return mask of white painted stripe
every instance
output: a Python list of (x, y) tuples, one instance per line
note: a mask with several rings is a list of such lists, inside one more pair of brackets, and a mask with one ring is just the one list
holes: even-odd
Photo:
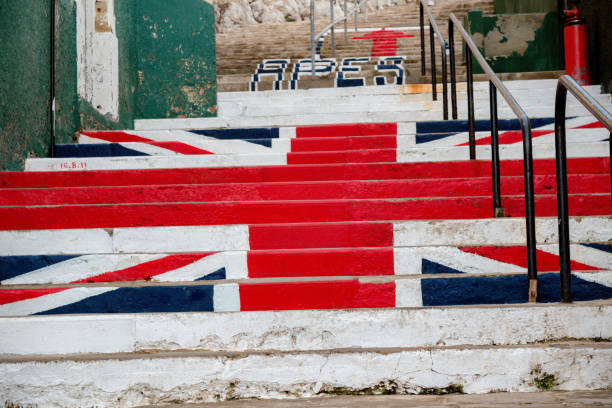
[(279, 138), (284, 139), (291, 139), (296, 137), (296, 127), (282, 127), (280, 128), (279, 129)]
[(410, 247), (408, 248), (394, 248), (394, 269), (396, 275), (417, 275), (422, 273), (422, 260), (425, 259), (462, 272), (469, 273), (499, 273), (522, 272), (527, 270), (521, 267), (506, 263), (501, 262), (485, 257), (463, 251), (455, 247)]
[(414, 122), (398, 122), (397, 125), (397, 135), (414, 135), (417, 133), (416, 130), (416, 123)]
[(151, 281), (162, 282), (177, 282), (194, 281), (203, 277), (224, 267), (225, 265), (224, 253), (217, 253), (215, 254), (209, 255), (188, 265), (153, 277)]
[[(235, 167), (269, 165), (287, 165), (286, 154), (269, 154), (237, 155), (189, 155), (167, 156), (148, 156), (126, 157), (63, 159), (46, 158), (26, 159), (26, 171), (56, 171), (79, 170), (118, 170), (164, 168), (190, 168)], [(76, 161), (76, 167), (69, 164)]]
[(5, 285), (30, 284), (45, 284), (66, 283), (87, 278), (106, 273), (120, 270), (167, 256), (166, 254), (151, 255), (147, 254), (113, 255), (108, 254), (103, 255), (84, 255), (61, 262), (21, 275), (1, 281), (0, 284)]
[[(500, 218), (496, 219), (419, 221), (407, 221), (394, 223), (394, 247), (418, 247), (426, 243), (431, 246), (468, 246), (491, 245), (523, 245), (525, 241), (525, 221), (521, 218)], [(612, 217), (571, 217), (570, 222), (570, 242), (606, 242), (612, 235)], [(536, 238), (539, 243), (554, 243), (558, 242), (557, 218), (536, 218)]]
[(60, 292), (40, 296), (36, 298), (0, 305), (0, 316), (23, 316), (42, 312), (80, 301), (86, 298), (98, 295), (117, 289), (116, 287), (83, 287), (64, 290)]
[(228, 226), (149, 227), (103, 229), (99, 228), (87, 229), (0, 231), (0, 256), (80, 254), (111, 254), (115, 253), (138, 254), (152, 254), (168, 253), (249, 250), (249, 238), (248, 225), (231, 225)]
[(35, 255), (87, 254), (106, 253), (113, 253), (113, 243), (112, 230), (100, 229), (67, 229), (45, 230), (0, 231), (0, 256)]
[(612, 287), (612, 273), (609, 271), (599, 271), (595, 272), (573, 272), (574, 275), (586, 281), (591, 282), (597, 283), (608, 287)]
[[(583, 245), (570, 245), (570, 254), (571, 260), (599, 268), (612, 270), (612, 253)], [(560, 254), (558, 245), (551, 245), (544, 248), (539, 248), (556, 255)]]
[[(599, 142), (609, 137), (609, 133), (604, 129), (568, 129), (566, 133), (566, 139), (567, 143), (588, 143)], [(455, 146), (463, 143), (467, 143), (469, 139), (469, 132), (462, 132), (453, 135), (444, 137), (440, 139), (430, 141), (417, 144), (416, 147), (440, 147)], [(532, 139), (532, 144), (554, 144), (555, 137), (554, 132), (550, 134), (536, 137)], [(475, 132), (475, 140), (492, 137), (490, 131)], [(522, 139), (514, 143), (522, 146)], [(501, 134), (509, 131), (500, 131)], [(534, 130), (544, 130), (538, 128)]]
[(421, 284), (421, 279), (403, 279), (395, 281), (396, 301), (396, 308), (411, 307), (423, 307)]
[(231, 252), (224, 252), (223, 254), (225, 259), (226, 275), (226, 279), (230, 280), (237, 279), (248, 279), (248, 274), (247, 251), (233, 251)]
[(113, 252), (121, 253), (191, 252), (249, 250), (249, 236), (248, 225), (230, 225), (228, 226), (198, 226), (176, 227), (151, 227), (129, 228), (117, 228), (113, 230)]
[[(397, 150), (397, 162), (429, 162), (452, 161), (462, 161), (468, 159), (468, 146), (454, 147), (419, 147), (407, 148), (403, 145), (402, 148)], [(604, 157), (609, 155), (609, 142), (600, 142), (598, 143), (569, 143), (567, 146), (567, 157)], [(500, 155), (501, 159), (523, 159), (523, 151), (522, 144), (518, 143), (516, 144), (499, 146)], [(533, 143), (533, 159), (551, 158), (555, 158), (555, 149), (554, 145), (548, 144), (539, 144)], [(476, 160), (491, 160), (491, 146), (476, 146)]]
[(214, 310), (216, 312), (235, 312), (240, 311), (240, 300), (239, 285), (234, 283), (235, 284), (225, 284), (215, 285), (213, 298)]

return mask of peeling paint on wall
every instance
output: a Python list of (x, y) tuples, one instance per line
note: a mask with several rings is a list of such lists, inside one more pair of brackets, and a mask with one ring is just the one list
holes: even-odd
[[(554, 70), (558, 69), (558, 46), (556, 13), (541, 13), (494, 15), (485, 15), (478, 10), (468, 12), (468, 28), (477, 45), (495, 72), (522, 72)], [(475, 73), (482, 73), (479, 64), (475, 62)]]
[(117, 121), (119, 117), (119, 62), (118, 41), (115, 26), (114, 0), (96, 0), (95, 2), (87, 1), (77, 2), (77, 48), (78, 90), (79, 96), (92, 105), (99, 113), (113, 121)]

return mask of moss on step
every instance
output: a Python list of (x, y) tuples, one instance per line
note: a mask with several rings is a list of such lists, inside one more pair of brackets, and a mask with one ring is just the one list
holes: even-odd
[(422, 388), (419, 392), (420, 395), (443, 395), (459, 393), (459, 394), (463, 394), (464, 392), (463, 386), (458, 384), (451, 384), (446, 387), (426, 387)]

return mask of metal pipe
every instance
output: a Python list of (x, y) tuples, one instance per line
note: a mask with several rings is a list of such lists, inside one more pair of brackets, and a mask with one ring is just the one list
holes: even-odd
[(348, 29), (347, 10), (347, 0), (344, 0), (344, 39), (345, 43), (348, 42)]
[(315, 5), (314, 0), (311, 0), (310, 7), (311, 32), (311, 62), (312, 80), (316, 79), (315, 78), (315, 34), (314, 36), (315, 28)]
[(467, 69), (467, 81), (468, 103), (468, 114), (469, 136), (469, 156), (470, 160), (476, 160), (475, 135), (475, 120), (474, 103), (473, 80), (472, 55), (472, 51), (468, 48), (466, 49)]
[(566, 109), (567, 90), (559, 81), (557, 88), (555, 103), (555, 141), (556, 163), (557, 197), (559, 244), (560, 280), (560, 296), (562, 302), (572, 302), (571, 283), (570, 249), (569, 244), (569, 219), (567, 177), (566, 148), (566, 129), (565, 125)]
[(359, 5), (358, 0), (355, 0), (355, 6), (354, 19), (354, 23), (355, 33), (357, 33), (358, 29), (358, 17)]
[(612, 160), (612, 114), (606, 110), (571, 77), (564, 75), (559, 80), (557, 87), (555, 103), (555, 141), (557, 176), (557, 192), (559, 239), (560, 273), (560, 289), (562, 302), (572, 302), (571, 283), (571, 260), (569, 242), (569, 218), (566, 157), (566, 104), (568, 91), (610, 131), (610, 156)]
[(55, 112), (56, 105), (55, 82), (55, 37), (56, 15), (55, 9), (56, 7), (56, 0), (51, 0), (50, 9), (50, 17), (49, 24), (50, 28), (49, 32), (50, 38), (50, 54), (49, 61), (50, 65), (49, 86), (50, 107), (49, 110), (50, 132), (50, 157), (55, 157), (55, 146), (56, 142), (55, 137)]
[(436, 81), (437, 79), (435, 50), (434, 39), (434, 34), (433, 25), (430, 19), (430, 31), (429, 29), (430, 40), (431, 65), (432, 67), (431, 72), (432, 80), (431, 78), (432, 86), (432, 98), (434, 101), (437, 100), (437, 85)]
[(490, 104), (491, 120), (491, 140), (492, 162), (493, 201), (494, 217), (504, 217), (505, 213), (501, 205), (500, 174), (499, 140), (498, 135), (498, 120), (497, 91), (493, 83), (489, 81)]
[(332, 24), (331, 31), (331, 53), (333, 59), (335, 56), (335, 29), (333, 24), (334, 22), (334, 0), (330, 0), (330, 23)]
[(466, 43), (468, 51), (468, 63), (471, 69), (472, 54), (478, 62), (489, 79), (495, 86), (497, 90), (506, 101), (509, 106), (520, 120), (523, 138), (523, 146), (525, 189), (526, 217), (526, 226), (528, 257), (528, 267), (529, 287), (528, 298), (531, 303), (537, 300), (537, 272), (535, 230), (534, 192), (533, 185), (533, 156), (532, 149), (531, 130), (529, 120), (526, 114), (502, 82), (496, 75), (478, 49), (476, 45), (461, 23), (455, 15), (451, 13), (449, 19), (454, 24)]
[(420, 28), (421, 50), (421, 75), (424, 76), (426, 75), (426, 64), (425, 60), (426, 56), (425, 54), (424, 25), (424, 16), (423, 5), (420, 1), (419, 5), (420, 7)]
[(449, 20), (449, 35), (450, 57), (451, 83), (451, 95), (452, 113), (452, 117), (454, 121), (458, 118), (457, 105), (456, 73), (455, 56), (454, 31), (454, 25), (452, 21), (453, 20)]
[(448, 121), (448, 103), (447, 70), (447, 58), (446, 54), (447, 48), (447, 44), (443, 42), (441, 46), (442, 56), (442, 65), (443, 87), (443, 119)]

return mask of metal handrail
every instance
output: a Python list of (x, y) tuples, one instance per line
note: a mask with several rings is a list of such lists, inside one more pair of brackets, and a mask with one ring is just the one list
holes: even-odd
[(470, 159), (475, 161), (475, 129), (472, 58), (473, 55), (489, 79), (490, 107), (491, 111), (491, 137), (494, 216), (504, 216), (504, 211), (501, 205), (499, 148), (497, 106), (497, 91), (501, 94), (520, 121), (523, 140), (523, 153), (526, 218), (526, 227), (528, 262), (528, 271), (529, 287), (528, 298), (530, 302), (535, 302), (537, 298), (537, 278), (535, 216), (532, 145), (530, 121), (527, 115), (509, 91), (488, 64), (471, 37), (453, 12), (449, 17), (449, 32), (451, 79), (451, 93), (454, 106), (456, 102), (456, 80), (454, 34), (455, 24), (466, 45), (468, 100), (469, 142)]
[(572, 302), (571, 283), (571, 272), (569, 240), (569, 221), (567, 175), (566, 140), (566, 103), (568, 91), (610, 131), (610, 155), (612, 164), (612, 114), (606, 110), (573, 79), (569, 76), (565, 75), (560, 78), (557, 86), (555, 104), (555, 147), (556, 157), (557, 191), (558, 220), (559, 236), (560, 278), (561, 302)]
[[(420, 18), (421, 57), (421, 73), (424, 77), (426, 73), (424, 33), (424, 11), (426, 12), (429, 22), (429, 29), (431, 60), (432, 99), (437, 101), (436, 63), (434, 39), (437, 36), (441, 46), (443, 93), (443, 116), (444, 120), (448, 120), (448, 106), (447, 83), (447, 58), (446, 54), (448, 47), (429, 8), (425, 2), (427, 0), (419, 0)], [(456, 104), (453, 113), (453, 119), (457, 119)]]
[(330, 0), (330, 17), (331, 23), (326, 26), (322, 31), (315, 35), (315, 0), (311, 0), (310, 6), (311, 34), (311, 61), (312, 79), (314, 80), (316, 76), (315, 56), (316, 42), (330, 30), (332, 31), (331, 39), (332, 57), (335, 57), (335, 33), (334, 29), (335, 25), (341, 22), (344, 22), (344, 42), (348, 41), (347, 27), (348, 25), (348, 20), (353, 14), (355, 17), (354, 21), (355, 31), (357, 33), (358, 25), (357, 13), (359, 12), (362, 5), (370, 0), (363, 0), (359, 2), (355, 0), (355, 7), (351, 12), (347, 13), (347, 0), (344, 0), (344, 16), (334, 21), (334, 10), (333, 6), (334, 0)]

